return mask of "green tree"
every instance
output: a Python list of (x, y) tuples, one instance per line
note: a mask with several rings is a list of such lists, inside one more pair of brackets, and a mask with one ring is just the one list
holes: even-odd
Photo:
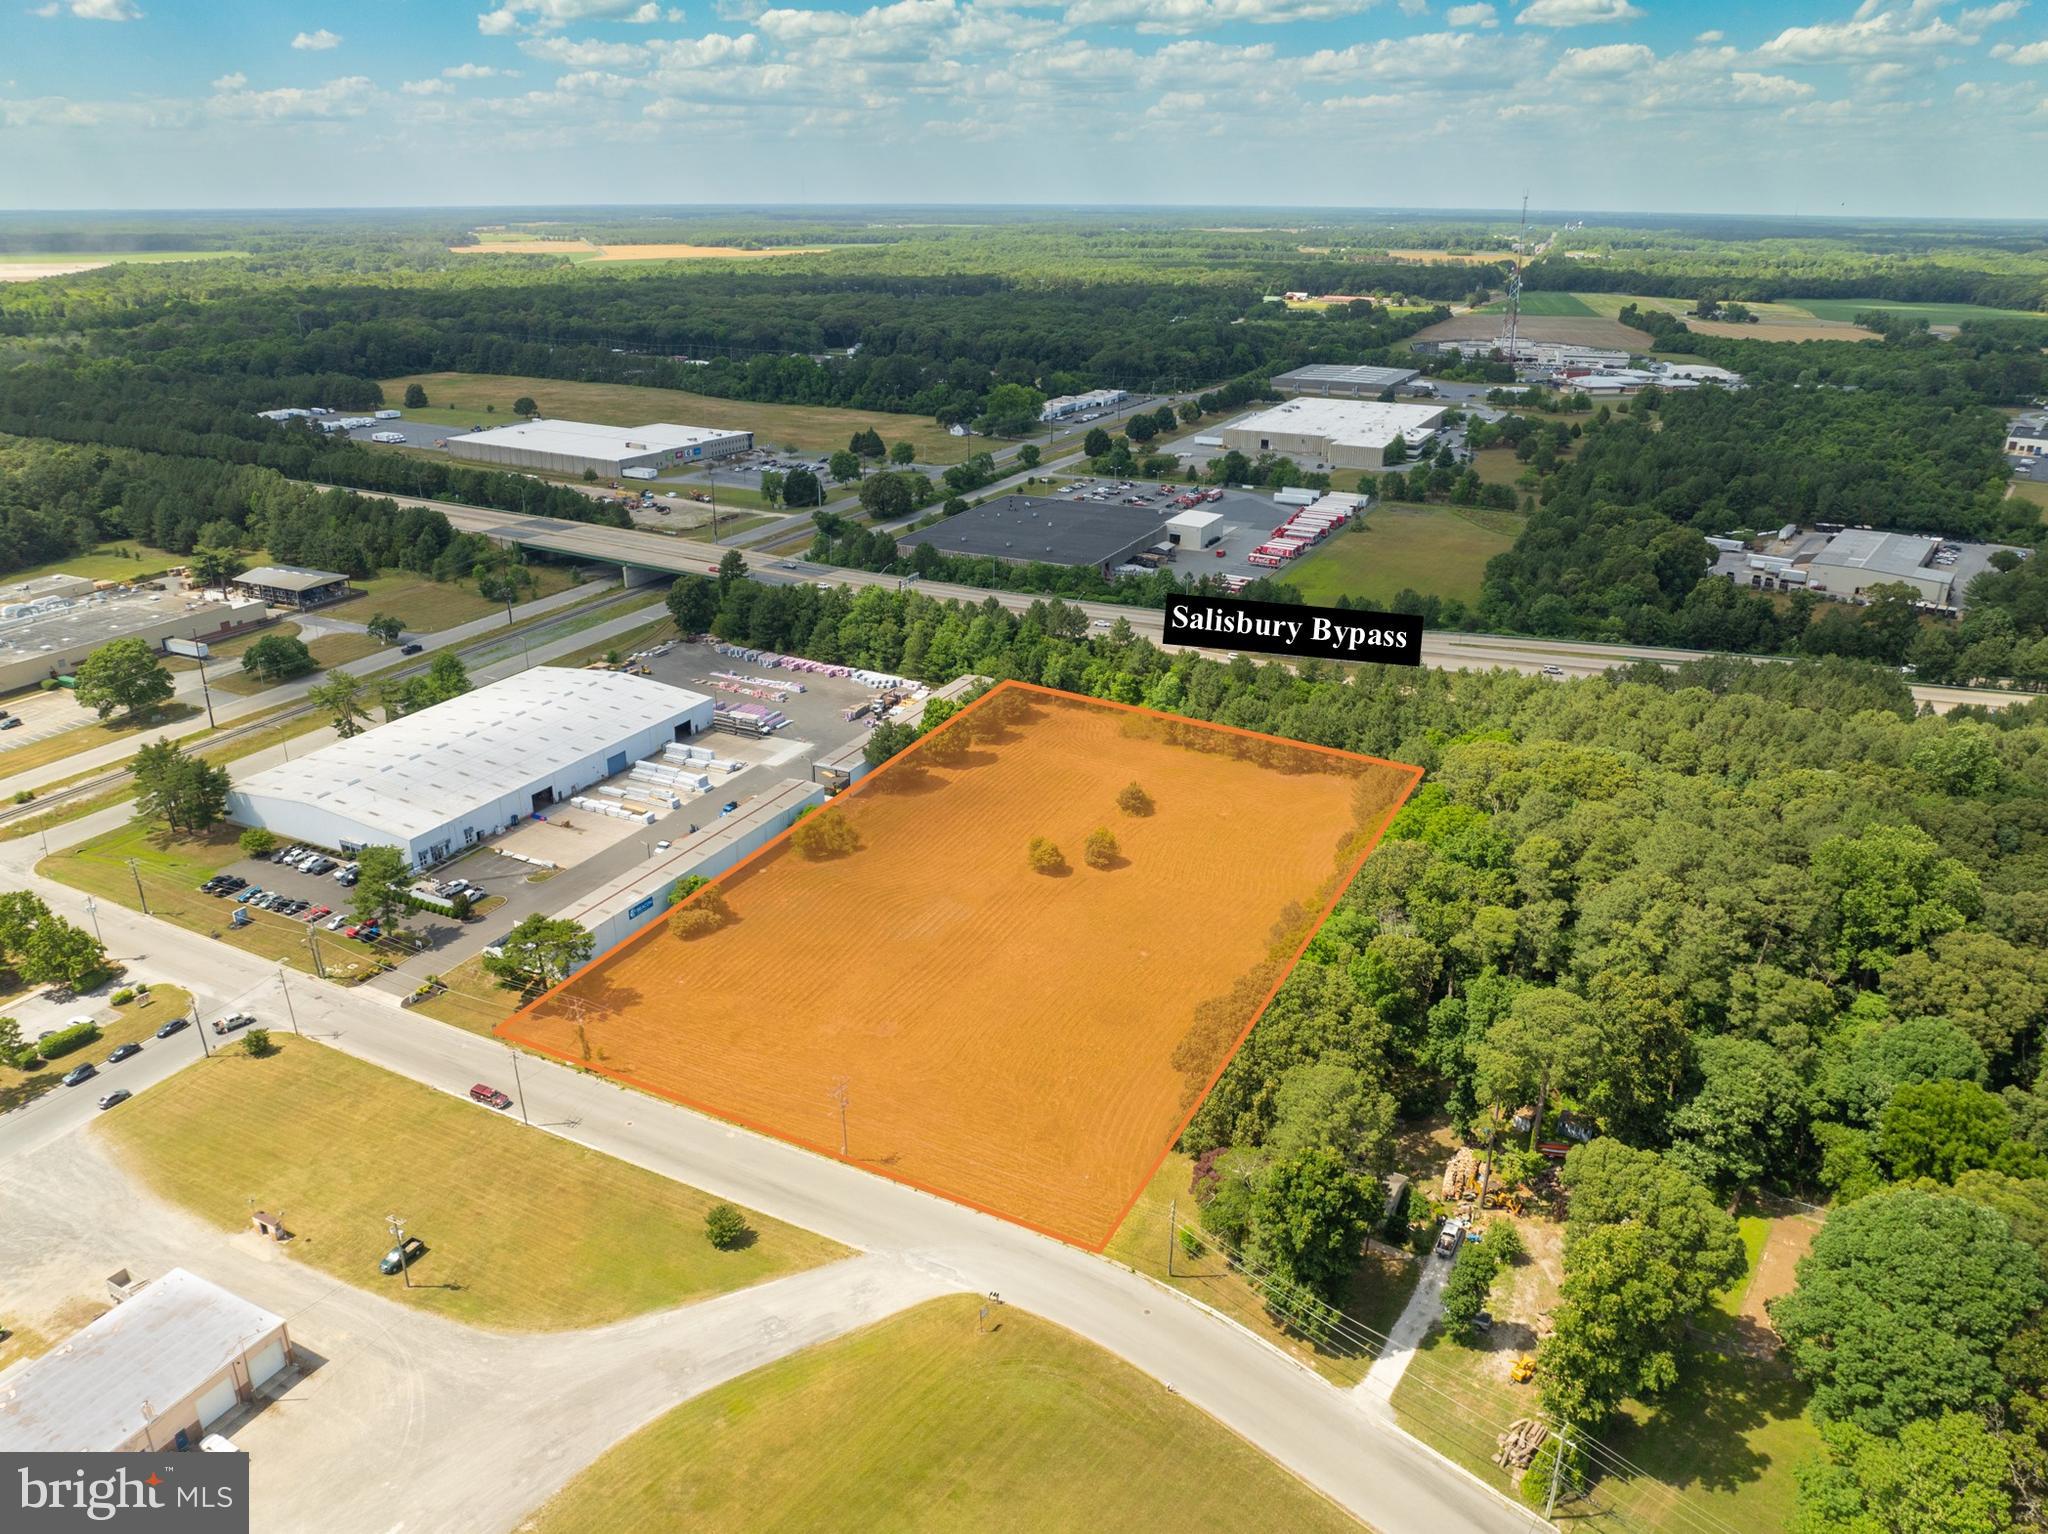
[(267, 682), (275, 682), (303, 675), (315, 669), (316, 664), (305, 642), (293, 635), (271, 634), (258, 639), (245, 650), (242, 657), (241, 668), (246, 675)]
[(188, 571), (194, 584), (202, 588), (213, 589), (224, 588), (228, 582), (247, 568), (246, 563), (234, 548), (201, 546), (194, 550), (188, 561)]
[(1895, 1436), (1910, 1422), (1946, 1411), (1974, 1411), (1996, 1405), (2005, 1393), (1996, 1358), (2021, 1322), (2048, 1294), (2036, 1256), (1999, 1213), (1952, 1194), (1894, 1187), (1834, 1211), (1799, 1264), (1797, 1288), (1769, 1302), (1771, 1318), (1799, 1373), (1814, 1387), (1813, 1410), (1822, 1420), (1851, 1422), (1868, 1432)]
[(783, 486), (783, 501), (789, 507), (798, 509), (821, 506), (825, 500), (824, 490), (815, 473), (807, 468), (799, 468), (788, 471)]
[(1796, 1468), (1798, 1499), (1792, 1534), (2001, 1534), (2015, 1527), (2012, 1506), (2014, 1458), (2010, 1443), (1972, 1412), (1948, 1412), (1906, 1423), (1896, 1437), (1881, 1437), (1846, 1421), (1823, 1428), (1823, 1457)]
[(258, 858), (264, 857), (275, 851), (278, 843), (275, 833), (263, 827), (251, 827), (242, 831), (237, 839), (239, 849), (247, 856)]
[(532, 571), (516, 558), (504, 558), (478, 566), (474, 572), (479, 593), (484, 599), (507, 608), (508, 626), (512, 621), (511, 608), (536, 588), (537, 581)]
[(1326, 1299), (1333, 1297), (1357, 1265), (1365, 1236), (1380, 1219), (1380, 1194), (1377, 1183), (1358, 1175), (1336, 1151), (1313, 1145), (1275, 1162), (1255, 1191), (1251, 1200), (1248, 1239), (1253, 1258), (1286, 1280)]
[(345, 670), (330, 670), (322, 682), (307, 691), (307, 700), (314, 708), (331, 715), (338, 739), (349, 739), (361, 733), (368, 715), (368, 690), (360, 678)]
[(720, 586), (707, 576), (686, 574), (675, 579), (664, 602), (679, 632), (688, 637), (708, 633), (720, 605)]
[(387, 646), (397, 642), (403, 631), (403, 625), (397, 617), (376, 612), (364, 624), (365, 632), (380, 643)]
[(1090, 429), (1083, 438), (1083, 451), (1089, 458), (1098, 458), (1108, 454), (1112, 447), (1112, 438), (1108, 431), (1098, 426)]
[(357, 881), (350, 892), (350, 910), (358, 922), (375, 921), (382, 923), (405, 911), (408, 894), (415, 880), (415, 871), (403, 852), (393, 845), (367, 846), (356, 854)]
[(74, 697), (81, 706), (92, 709), (103, 720), (119, 708), (132, 720), (169, 700), (175, 694), (172, 678), (145, 641), (138, 637), (111, 641), (90, 653), (77, 667)]
[(843, 814), (829, 808), (807, 816), (798, 821), (791, 834), (791, 846), (799, 856), (811, 861), (823, 861), (845, 856), (859, 850), (862, 844), (858, 832)]
[(1937, 936), (1925, 949), (1901, 953), (1883, 970), (1882, 991), (1900, 1016), (1929, 1015), (1945, 1018), (1973, 1038), (1989, 1058), (1999, 1060), (2022, 1041), (2037, 1039), (2043, 1022), (2048, 1020), (2048, 966), (2038, 949), (2024, 949), (1993, 933), (1965, 928)]
[(1084, 861), (1089, 867), (1099, 870), (1107, 870), (1116, 866), (1120, 859), (1120, 849), (1115, 837), (1106, 827), (1098, 827), (1087, 836), (1084, 843)]
[(1442, 1315), (1447, 1328), (1462, 1332), (1485, 1309), (1494, 1283), (1506, 1264), (1503, 1244), (1492, 1238), (1495, 1231), (1512, 1232), (1513, 1226), (1502, 1223), (1493, 1227), (1480, 1242), (1462, 1242), (1442, 1288)]
[(1564, 1275), (1552, 1333), (1538, 1351), (1543, 1403), (1556, 1419), (1591, 1430), (1602, 1426), (1626, 1398), (1666, 1390), (1676, 1382), (1685, 1325), (1745, 1270), (1745, 1255), (1735, 1224), (1704, 1185), (1659, 1154), (1603, 1138), (1571, 1149), (1560, 1175), (1570, 1197), (1563, 1252)]
[(2042, 1166), (2042, 1154), (2031, 1145), (2014, 1139), (2012, 1113), (2005, 1101), (1969, 1080), (1902, 1084), (1893, 1093), (1880, 1118), (1876, 1150), (1897, 1180), (1926, 1177), (1949, 1183), (1964, 1171), (1987, 1167), (2021, 1177), (2037, 1175)]
[(1887, 968), (1897, 955), (1961, 927), (1982, 908), (1977, 876), (1956, 858), (1943, 856), (1936, 841), (1919, 827), (1879, 824), (1855, 836), (1837, 836), (1817, 845), (1811, 857), (1813, 876), (1831, 902), (1837, 962), (1843, 971), (1878, 972)]
[(441, 651), (434, 656), (426, 672), (400, 684), (399, 700), (401, 713), (412, 714), (468, 692), (473, 685), (461, 660), (453, 651)]
[(749, 573), (749, 568), (738, 550), (728, 550), (720, 559), (716, 579), (721, 598), (738, 582), (745, 580)]
[(890, 449), (890, 461), (898, 465), (907, 467), (915, 461), (916, 453), (914, 445), (907, 441), (897, 441)]
[(1026, 470), (1036, 470), (1042, 459), (1042, 451), (1036, 443), (1027, 442), (1020, 446), (1017, 456), (1019, 465)]
[(223, 818), (231, 780), (227, 769), (185, 752), (177, 741), (160, 741), (140, 747), (130, 766), (136, 785), (136, 808), (140, 817), (161, 822), (174, 832), (200, 832)]
[(1537, 1144), (1552, 1089), (1576, 1091), (1590, 1083), (1601, 1061), (1601, 1036), (1595, 1015), (1582, 998), (1557, 988), (1531, 988), (1516, 995), (1507, 1013), (1495, 1021), (1473, 1052), (1476, 1087), (1481, 1100), (1512, 1109), (1527, 1101), (1536, 1107), (1528, 1144)]
[(827, 471), (835, 483), (845, 484), (858, 479), (862, 476), (862, 460), (850, 450), (842, 449), (831, 454), (827, 463)]
[(16, 1018), (0, 1016), (0, 1064), (17, 1070), (30, 1051)]
[(730, 1250), (741, 1246), (750, 1233), (745, 1217), (739, 1209), (728, 1203), (717, 1203), (707, 1210), (705, 1218), (706, 1236), (710, 1243), (719, 1250)]
[(782, 506), (786, 482), (784, 471), (766, 470), (760, 475), (760, 489), (763, 497), (772, 506)]
[(12, 965), (20, 979), (31, 985), (55, 985), (76, 991), (105, 970), (105, 952), (100, 942), (83, 929), (52, 915), (37, 922)]
[(241, 1044), (245, 1053), (252, 1058), (265, 1058), (277, 1051), (269, 1030), (264, 1028), (252, 1027), (242, 1037)]
[(526, 417), (531, 417), (539, 414), (539, 408), (535, 400), (530, 396), (521, 396), (513, 402), (512, 409), (514, 414)]
[(1790, 1170), (1791, 1156), (1806, 1119), (1806, 1087), (1773, 1047), (1752, 1039), (1709, 1037), (1697, 1043), (1698, 1063), (1703, 1080), (1699, 1091), (1673, 1115), (1671, 1160), (1723, 1196), (1758, 1185), (1767, 1173)]
[(1154, 802), (1147, 791), (1134, 780), (1118, 792), (1116, 800), (1119, 809), (1124, 813), (1135, 818), (1150, 816), (1155, 810)]
[(529, 990), (556, 984), (589, 959), (594, 949), (594, 937), (575, 920), (533, 914), (516, 923), (500, 942), (498, 955), (485, 954), (480, 961), (482, 968), (503, 984)]
[(428, 407), (429, 401), (427, 393), (422, 385), (416, 382), (407, 385), (403, 397), (403, 407), (409, 409), (422, 409)]
[(871, 730), (863, 748), (863, 759), (870, 768), (878, 767), (918, 740), (918, 732), (912, 726), (896, 721), (885, 721)]
[(1159, 435), (1159, 428), (1153, 417), (1148, 414), (1134, 414), (1125, 426), (1126, 434), (1132, 442), (1140, 445), (1151, 442)]
[(1368, 1080), (1363, 1072), (1339, 1059), (1327, 1057), (1293, 1066), (1281, 1075), (1274, 1096), (1274, 1124), (1265, 1141), (1276, 1158), (1287, 1159), (1314, 1147), (1331, 1151), (1356, 1170), (1380, 1173), (1391, 1163), (1395, 1105), (1391, 1095)]
[(1041, 392), (1023, 384), (1002, 382), (989, 390), (982, 415), (977, 423), (983, 431), (997, 435), (1019, 435), (1032, 431), (1038, 424), (1045, 397)]
[(1043, 836), (1033, 836), (1027, 844), (1027, 862), (1034, 871), (1043, 874), (1052, 874), (1064, 871), (1068, 867), (1063, 854), (1055, 843)]
[(909, 476), (896, 473), (879, 473), (865, 479), (859, 491), (859, 501), (876, 522), (898, 519), (912, 510), (912, 495), (908, 482)]

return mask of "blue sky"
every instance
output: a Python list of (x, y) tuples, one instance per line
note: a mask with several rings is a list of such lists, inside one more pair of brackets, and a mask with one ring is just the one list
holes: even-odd
[(1658, 0), (906, 0), (881, 5), (639, 0), (359, 0), (351, 6), (200, 0), (0, 0), (0, 205), (18, 209), (595, 203), (978, 202), (1507, 207), (1527, 192), (1539, 209), (2014, 217), (2048, 216), (2048, 182), (2022, 168), (2048, 130), (2048, 0), (1707, 5)]

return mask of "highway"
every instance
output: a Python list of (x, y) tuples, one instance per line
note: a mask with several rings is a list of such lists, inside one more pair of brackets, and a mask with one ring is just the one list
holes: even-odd
[[(547, 1060), (522, 1056), (523, 1114), (545, 1130), (882, 1257), (941, 1274), (959, 1292), (994, 1293), (1117, 1354), (1212, 1415), (1383, 1534), (1431, 1534), (1440, 1529), (1518, 1534), (1541, 1523), (1379, 1418), (1360, 1402), (1231, 1322), (1106, 1260), (902, 1185), (749, 1133)], [(298, 1027), (326, 1044), (456, 1096), (478, 1081), (512, 1085), (506, 1045), (401, 1009), (381, 992), (345, 989), (295, 974), (282, 983), (274, 965), (198, 935), (103, 902), (98, 909), (110, 952), (127, 962), (130, 974), (185, 985), (199, 997), (202, 1022), (230, 1005), (255, 1012), (276, 1034), (292, 1030), (278, 988), (288, 983)], [(73, 1133), (93, 1116), (94, 1088), (62, 1089), (0, 1119), (0, 1162), (7, 1162)], [(104, 1072), (109, 1084), (141, 1089), (199, 1057), (200, 1039), (189, 1029)], [(0, 883), (36, 891), (59, 912), (81, 920), (83, 896), (34, 873), (35, 847), (20, 841), (0, 845)], [(93, 829), (84, 823), (58, 833), (64, 842)], [(391, 1508), (394, 1529), (407, 1509)]]
[[(621, 529), (480, 509), (446, 501), (397, 499), (441, 511), (456, 528), (567, 555), (667, 573), (712, 574), (729, 548), (639, 529)], [(1645, 659), (1669, 666), (1708, 657), (1709, 652), (1664, 647), (1623, 645), (1425, 630), (1422, 646), (1422, 664), (1441, 669), (1508, 669), (1537, 675), (1552, 667), (1566, 676), (1596, 676), (1615, 666)], [(899, 587), (903, 579), (893, 575), (813, 565), (799, 559), (752, 563), (753, 577), (770, 582), (823, 582), (842, 585)], [(1998, 690), (1916, 685), (1910, 687), (1914, 699), (1941, 713), (1965, 703), (2001, 709), (2028, 696)], [(1094, 618), (1127, 620), (1135, 631), (1156, 643), (1161, 642), (1162, 616), (1155, 610), (1081, 599), (1072, 603)], [(915, 588), (927, 596), (978, 603), (992, 596), (1009, 609), (1021, 612), (1042, 597), (920, 580)], [(1769, 657), (1746, 657), (1767, 664)]]

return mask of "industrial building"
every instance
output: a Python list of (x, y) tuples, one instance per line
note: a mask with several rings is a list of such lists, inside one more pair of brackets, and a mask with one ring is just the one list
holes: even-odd
[[(1622, 367), (1628, 364), (1632, 354), (1624, 350), (1559, 342), (1533, 340), (1526, 336), (1517, 336), (1512, 343), (1513, 359), (1518, 365), (1552, 369), (1572, 367)], [(1500, 334), (1490, 338), (1447, 338), (1413, 343), (1415, 350), (1480, 359), (1508, 359), (1511, 345), (1508, 335)]]
[(292, 566), (260, 566), (244, 572), (227, 583), (231, 592), (259, 599), (269, 605), (303, 610), (354, 595), (346, 574)]
[(1060, 396), (1048, 399), (1042, 407), (1040, 417), (1041, 422), (1050, 423), (1112, 409), (1129, 398), (1128, 392), (1121, 389), (1099, 389), (1076, 395)]
[(1223, 515), (1216, 512), (1184, 509), (1166, 520), (1165, 529), (1166, 540), (1179, 549), (1197, 551), (1208, 548), (1220, 541), (1223, 534)]
[(1274, 376), (1271, 381), (1273, 387), (1283, 393), (1336, 398), (1375, 399), (1384, 393), (1410, 383), (1420, 375), (1416, 369), (1365, 365), (1309, 364)]
[(2035, 417), (2015, 419), (2009, 426), (2003, 449), (2006, 456), (2032, 458), (2048, 455), (2048, 418)]
[(0, 1401), (0, 1452), (98, 1453), (179, 1450), (196, 1447), (204, 1433), (283, 1371), (294, 1359), (285, 1320), (188, 1271), (174, 1268), (155, 1281), (122, 1287), (128, 1297), (51, 1352), (8, 1373)]
[(1387, 464), (1386, 451), (1397, 438), (1403, 441), (1408, 456), (1429, 441), (1447, 412), (1442, 405), (1303, 398), (1272, 407), (1224, 426), (1219, 433), (1225, 446), (1251, 457), (1268, 452), (1288, 458), (1312, 472), (1346, 468), (1378, 470)]
[(1708, 574), (1766, 591), (1809, 591), (1839, 600), (1866, 601), (1874, 587), (1903, 584), (1913, 589), (1921, 601), (1943, 608), (1962, 609), (1971, 581), (1992, 567), (1991, 558), (2002, 551), (2027, 554), (2009, 545), (1952, 542), (1935, 536), (1860, 528), (1817, 530), (1788, 526), (1771, 536), (1744, 544), (1731, 539), (1708, 539), (1718, 558)]
[(924, 543), (944, 554), (1080, 567), (1093, 566), (1103, 571), (1163, 542), (1164, 509), (1075, 503), (1069, 500), (1008, 494), (927, 527), (903, 534), (898, 547), (905, 555)]
[(661, 423), (625, 427), (561, 420), (537, 419), (493, 429), (449, 436), (441, 444), (449, 454), (492, 466), (581, 476), (585, 472), (613, 478), (633, 468), (661, 471), (750, 451), (754, 442), (752, 432)]
[(240, 781), (229, 794), (228, 816), (242, 825), (269, 829), (286, 838), (350, 854), (368, 845), (395, 845), (419, 868), (434, 865), (627, 769), (631, 762), (707, 730), (713, 721), (711, 698), (642, 677), (606, 672), (536, 668), (493, 683)]
[(169, 592), (154, 587), (97, 589), (95, 583), (64, 576), (33, 584), (45, 593), (18, 600), (12, 592), (0, 594), (0, 694), (72, 673), (93, 651), (114, 640), (138, 638), (158, 647), (168, 638), (216, 642), (269, 620), (264, 602), (243, 596), (211, 601), (197, 593)]
[(688, 876), (713, 878), (733, 867), (788, 828), (804, 810), (825, 802), (824, 787), (801, 779), (785, 779), (745, 802), (740, 809), (676, 840), (651, 862), (639, 864), (555, 915), (578, 922), (597, 939), (592, 953), (601, 955), (666, 909), (673, 888)]

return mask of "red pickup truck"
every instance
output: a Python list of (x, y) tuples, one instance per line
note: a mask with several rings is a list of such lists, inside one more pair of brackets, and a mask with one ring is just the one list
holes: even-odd
[(477, 1083), (469, 1091), (469, 1095), (474, 1101), (501, 1110), (510, 1108), (513, 1101), (511, 1097), (500, 1090), (483, 1083)]

